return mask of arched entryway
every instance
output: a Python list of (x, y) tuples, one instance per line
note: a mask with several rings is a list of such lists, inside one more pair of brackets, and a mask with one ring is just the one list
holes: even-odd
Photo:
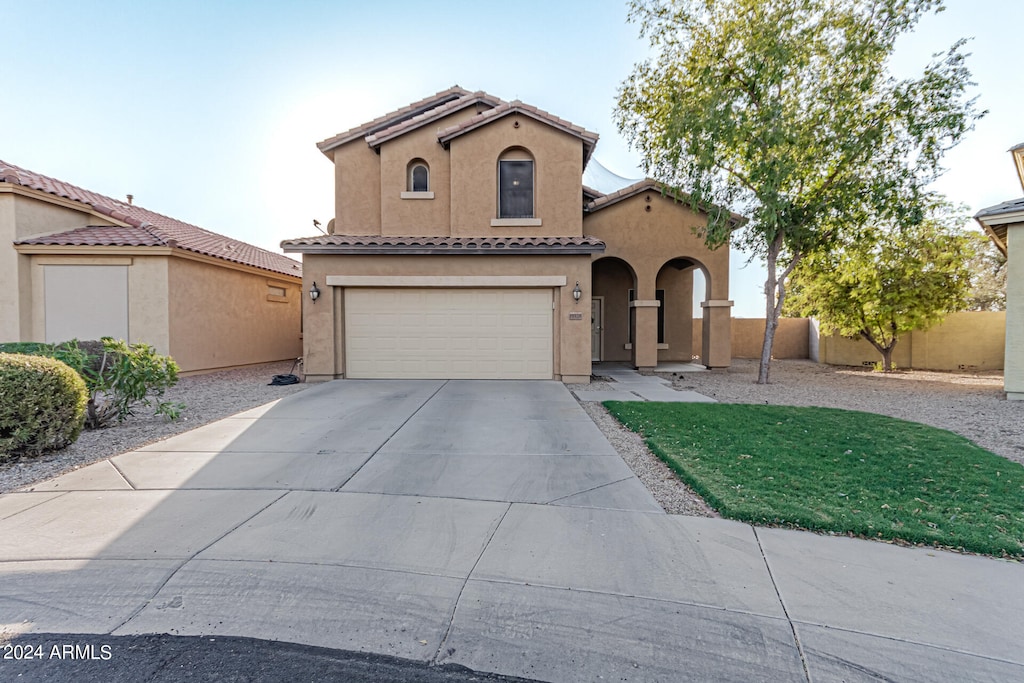
[(631, 361), (632, 332), (630, 314), (630, 302), (637, 285), (635, 270), (625, 260), (614, 257), (605, 257), (594, 261), (592, 265), (592, 332), (591, 355), (593, 361)]
[(690, 362), (702, 356), (700, 340), (694, 341), (694, 315), (700, 316), (700, 303), (708, 298), (710, 290), (710, 278), (704, 265), (692, 257), (676, 257), (665, 262), (657, 272), (655, 297), (660, 305), (657, 311), (657, 362)]

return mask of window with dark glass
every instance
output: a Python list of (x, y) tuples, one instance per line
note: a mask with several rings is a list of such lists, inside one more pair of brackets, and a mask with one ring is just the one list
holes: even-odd
[(499, 160), (499, 203), (498, 218), (534, 218), (534, 162), (530, 160)]
[(410, 170), (409, 183), (409, 191), (414, 192), (427, 192), (429, 183), (429, 172), (427, 167), (424, 163), (413, 164)]

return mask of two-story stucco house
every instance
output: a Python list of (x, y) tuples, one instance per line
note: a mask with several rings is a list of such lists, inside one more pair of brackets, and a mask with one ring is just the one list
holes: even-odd
[[(335, 214), (327, 235), (283, 241), (284, 251), (303, 254), (303, 290), (316, 296), (304, 308), (304, 357), (307, 378), (518, 378), (589, 382), (592, 361), (625, 360), (644, 371), (655, 368), (659, 361), (691, 361), (696, 354), (708, 368), (730, 364), (730, 302), (728, 298), (728, 247), (710, 251), (694, 230), (706, 224), (706, 216), (667, 196), (659, 184), (646, 180), (608, 195), (583, 186), (582, 176), (599, 136), (530, 105), (465, 90), (456, 86), (318, 143), (319, 150), (335, 164)], [(693, 270), (702, 269), (707, 287), (701, 305), (704, 324), (701, 349), (692, 348)]]

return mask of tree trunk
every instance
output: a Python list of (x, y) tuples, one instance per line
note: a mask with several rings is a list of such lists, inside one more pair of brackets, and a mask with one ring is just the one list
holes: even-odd
[(865, 339), (882, 355), (883, 361), (883, 371), (887, 373), (894, 371), (892, 360), (893, 353), (895, 347), (898, 342), (898, 337), (893, 336), (892, 341), (888, 344), (884, 346), (878, 341), (870, 331), (866, 330), (861, 330), (860, 335)]
[(769, 246), (766, 256), (767, 271), (768, 273), (765, 285), (766, 309), (766, 321), (757, 384), (769, 384), (770, 365), (775, 334), (778, 327), (786, 292), (786, 279), (794, 269), (801, 258), (803, 254), (794, 254), (792, 259), (781, 275), (777, 275), (777, 262), (783, 246), (783, 237), (780, 232)]
[(777, 274), (777, 260), (781, 244), (781, 234), (770, 244), (766, 255), (767, 277), (764, 288), (766, 305), (765, 331), (763, 341), (757, 383), (761, 384), (769, 384), (770, 364), (775, 332), (778, 326), (778, 317), (776, 303), (776, 296), (778, 283)]
[(895, 344), (894, 342), (893, 344), (883, 349), (882, 353), (883, 359), (883, 372), (889, 373), (893, 371), (892, 355)]

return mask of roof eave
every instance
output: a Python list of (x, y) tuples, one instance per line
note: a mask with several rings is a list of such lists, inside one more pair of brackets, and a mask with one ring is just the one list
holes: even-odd
[(1004, 256), (1008, 255), (1007, 244), (1007, 225), (1010, 223), (992, 224), (986, 220), (990, 217), (979, 216), (975, 216), (974, 219), (982, 228), (987, 235), (1001, 252)]
[(597, 245), (546, 246), (465, 248), (414, 246), (364, 245), (292, 245), (282, 242), (282, 249), (287, 253), (294, 253), (328, 255), (468, 255), (588, 255), (605, 252), (605, 244)]
[[(400, 126), (403, 122), (399, 122), (379, 131), (382, 135), (378, 137), (376, 133), (372, 133), (364, 138), (371, 148), (378, 150), (380, 146), (386, 142), (393, 140), (413, 131), (417, 130), (446, 116), (459, 112), (469, 107), (483, 104), (493, 108), (502, 103), (500, 99), (484, 94), (480, 94), (469, 98), (459, 106), (439, 112), (437, 116), (426, 116), (422, 120), (389, 134), (388, 129)], [(457, 100), (450, 101), (432, 108), (439, 109)], [(427, 114), (432, 110), (428, 109), (419, 115)]]
[[(585, 213), (593, 213), (636, 196), (646, 191), (656, 191), (662, 196), (678, 203), (689, 205), (690, 194), (680, 192), (678, 197), (668, 186), (652, 179), (646, 179), (621, 189), (614, 193), (602, 196), (584, 206)], [(741, 227), (747, 223), (749, 219), (733, 212), (729, 212), (729, 224), (735, 229)], [(709, 213), (707, 205), (696, 204), (696, 209), (704, 213)], [(720, 207), (712, 205), (712, 208), (719, 209)]]
[(450, 132), (442, 131), (438, 137), (438, 141), (447, 148), (451, 140), (465, 134), (511, 115), (522, 115), (541, 123), (562, 131), (583, 141), (584, 147), (584, 168), (599, 140), (598, 134), (583, 130), (582, 132), (558, 123), (536, 113), (527, 108), (513, 106), (502, 112), (482, 119), (466, 126), (461, 126)]
[(1024, 142), (1023, 144), (1018, 145), (1011, 150), (1015, 163), (1016, 170), (1023, 190), (1024, 188)]
[(357, 140), (395, 125), (401, 121), (418, 115), (449, 102), (469, 94), (470, 92), (458, 86), (453, 87), (396, 110), (319, 142), (315, 144), (322, 153), (330, 158), (330, 152), (339, 147), (352, 141)]

